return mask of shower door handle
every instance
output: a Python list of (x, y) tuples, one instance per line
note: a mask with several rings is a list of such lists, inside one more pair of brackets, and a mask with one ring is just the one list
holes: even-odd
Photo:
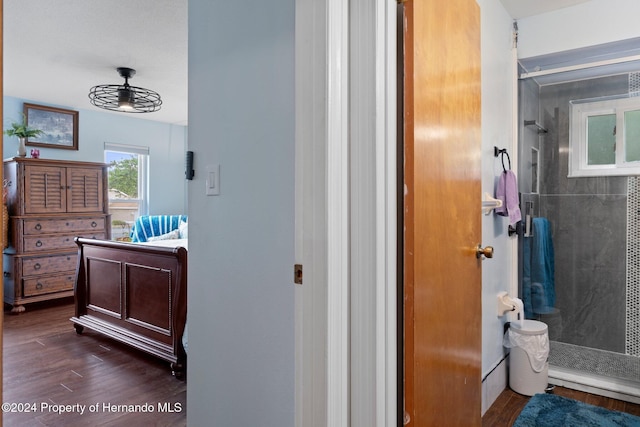
[(476, 248), (476, 258), (479, 259), (484, 259), (481, 257), (491, 258), (493, 257), (494, 249), (492, 246), (488, 246), (484, 248), (481, 247), (481, 244), (478, 244)]

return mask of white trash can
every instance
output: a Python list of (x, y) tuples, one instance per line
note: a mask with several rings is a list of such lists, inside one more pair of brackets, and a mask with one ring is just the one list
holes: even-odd
[(523, 395), (532, 396), (537, 393), (544, 393), (548, 385), (548, 361), (549, 347), (548, 328), (545, 323), (539, 321), (524, 319), (526, 320), (511, 322), (508, 331), (504, 334), (503, 345), (511, 350), (509, 358), (509, 385), (512, 390)]

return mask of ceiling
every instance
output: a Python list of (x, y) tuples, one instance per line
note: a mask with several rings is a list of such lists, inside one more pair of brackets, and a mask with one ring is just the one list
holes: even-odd
[[(523, 75), (531, 76), (541, 86), (635, 72), (640, 68), (640, 61), (631, 59), (640, 56), (640, 38), (634, 38), (571, 50), (559, 52), (528, 58), (520, 58), (518, 62), (522, 69)], [(518, 19), (541, 14), (587, 2), (591, 0), (500, 0), (507, 11), (514, 19)]]
[(591, 0), (500, 0), (503, 5), (512, 18), (519, 19), (552, 11), (587, 2)]
[[(90, 88), (99, 84), (121, 84), (123, 80), (116, 71), (117, 66), (136, 69), (136, 75), (128, 82), (133, 86), (139, 86), (156, 91), (162, 96), (163, 104), (159, 112), (129, 115), (134, 117), (182, 125), (187, 125), (187, 85), (188, 37), (187, 0), (138, 0), (132, 1), (110, 0), (4, 0), (3, 20), (4, 28), (4, 95), (75, 109), (86, 109), (106, 112), (91, 105), (87, 96)], [(517, 19), (571, 6), (589, 0), (500, 0), (512, 17)], [(122, 115), (129, 113), (108, 112)]]
[(99, 84), (120, 84), (125, 82), (116, 71), (117, 66), (136, 69), (136, 75), (128, 81), (132, 85), (154, 90), (161, 95), (163, 103), (160, 112), (138, 114), (107, 112), (180, 125), (187, 125), (187, 48), (187, 0), (137, 0), (133, 1), (109, 0), (4, 0), (3, 15), (3, 63), (4, 95), (75, 109), (84, 109), (108, 112), (90, 104), (88, 98), (90, 88)]

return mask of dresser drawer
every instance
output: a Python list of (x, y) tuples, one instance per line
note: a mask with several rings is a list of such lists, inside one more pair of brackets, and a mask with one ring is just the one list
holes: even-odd
[(75, 279), (75, 273), (56, 275), (46, 277), (23, 279), (23, 296), (26, 297), (69, 290), (73, 290)]
[(34, 235), (58, 233), (64, 233), (72, 231), (88, 231), (88, 232), (105, 230), (105, 217), (88, 217), (86, 218), (54, 219), (23, 219), (23, 233), (26, 235)]
[(24, 236), (23, 241), (23, 247), (25, 252), (32, 252), (49, 251), (73, 248), (77, 247), (74, 241), (75, 236), (96, 239), (105, 239), (106, 237), (105, 232), (98, 233), (80, 232), (76, 234), (71, 234), (39, 236)]
[(22, 261), (22, 276), (30, 276), (63, 272), (76, 271), (78, 254), (76, 252), (71, 254), (57, 255), (34, 258), (24, 258)]

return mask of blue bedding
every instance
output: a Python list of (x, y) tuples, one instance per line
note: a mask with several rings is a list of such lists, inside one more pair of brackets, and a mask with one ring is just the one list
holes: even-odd
[(141, 216), (136, 219), (131, 230), (130, 238), (132, 242), (146, 242), (151, 237), (157, 237), (178, 229), (182, 222), (187, 222), (187, 215), (149, 215), (147, 216)]

